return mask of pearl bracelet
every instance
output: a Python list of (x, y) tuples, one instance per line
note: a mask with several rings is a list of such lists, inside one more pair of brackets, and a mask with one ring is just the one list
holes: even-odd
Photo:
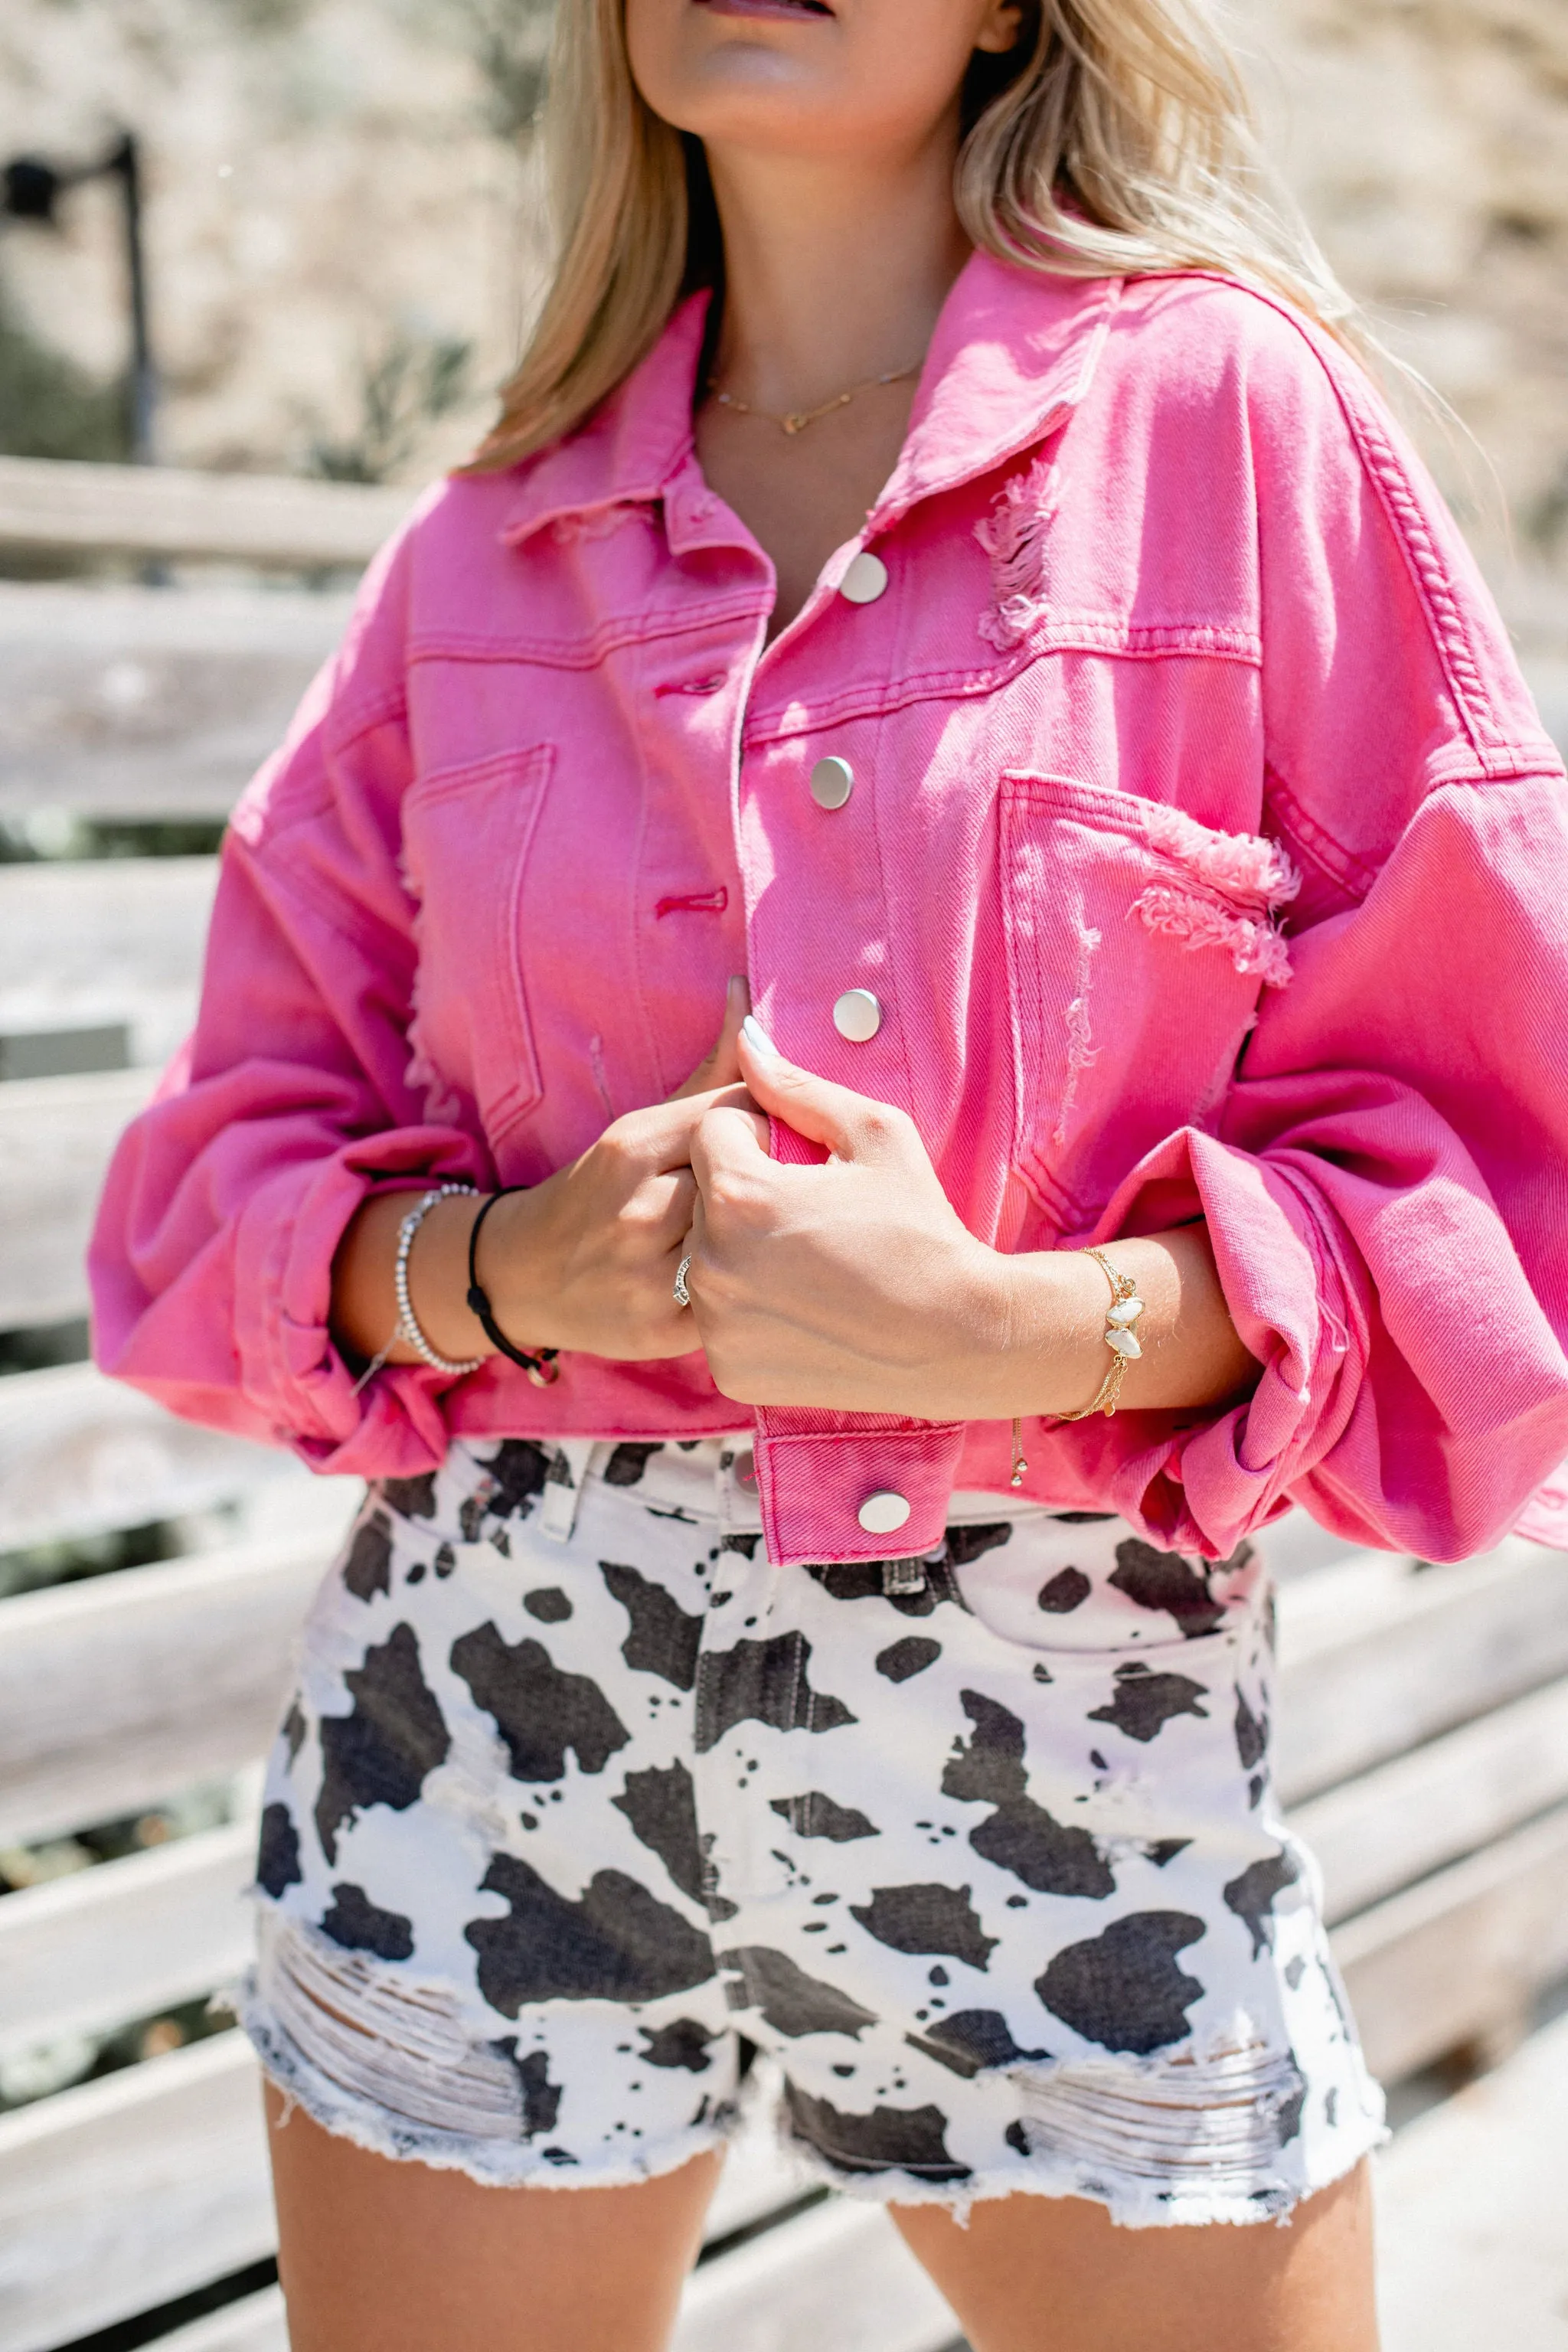
[(427, 1191), (400, 1222), (394, 1269), (394, 1286), (399, 1318), (388, 1340), (354, 1383), (355, 1394), (384, 1366), (394, 1347), (400, 1341), (411, 1347), (428, 1366), (451, 1377), (465, 1376), (482, 1368), (487, 1359), (450, 1360), (442, 1356), (430, 1345), (418, 1322), (410, 1297), (409, 1261), (414, 1240), (426, 1215), (439, 1201), (450, 1197), (478, 1198), (477, 1189), (471, 1185), (447, 1182)]
[(444, 1183), (425, 1193), (400, 1223), (394, 1273), (395, 1294), (399, 1312), (395, 1339), (401, 1339), (434, 1369), (450, 1376), (465, 1376), (481, 1368), (486, 1359), (447, 1360), (431, 1346), (423, 1332), (414, 1310), (410, 1295), (409, 1263), (413, 1242), (426, 1216), (438, 1202), (448, 1197), (477, 1197), (477, 1188), (468, 1184)]

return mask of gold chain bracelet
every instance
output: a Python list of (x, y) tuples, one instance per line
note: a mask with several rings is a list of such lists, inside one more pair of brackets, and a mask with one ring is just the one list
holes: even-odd
[[(1089, 1246), (1081, 1254), (1092, 1258), (1107, 1277), (1112, 1296), (1107, 1313), (1103, 1337), (1113, 1359), (1097, 1394), (1087, 1406), (1050, 1416), (1059, 1422), (1076, 1422), (1101, 1412), (1108, 1419), (1115, 1413), (1128, 1363), (1142, 1353), (1134, 1328), (1145, 1307), (1132, 1277), (1118, 1270), (1098, 1247)], [(1020, 1488), (1028, 1466), (1021, 1445), (1021, 1417), (1015, 1417), (1012, 1426), (1012, 1488)]]

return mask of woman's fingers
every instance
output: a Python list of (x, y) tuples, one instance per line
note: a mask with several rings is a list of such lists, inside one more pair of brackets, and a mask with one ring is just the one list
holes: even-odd
[(759, 1156), (769, 1158), (770, 1122), (767, 1117), (754, 1107), (748, 1094), (737, 1090), (727, 1097), (721, 1097), (708, 1107), (694, 1133), (691, 1144), (691, 1168), (699, 1187), (708, 1181), (717, 1165), (744, 1168)]
[(744, 976), (736, 975), (728, 982), (724, 1013), (721, 1030), (712, 1048), (689, 1076), (668, 1099), (679, 1101), (736, 1083), (742, 1076), (738, 1047), (741, 1028), (750, 1010), (749, 984)]
[(696, 1181), (689, 1168), (683, 1168), (650, 1181), (648, 1190), (651, 1199), (657, 1202), (657, 1213), (659, 1234), (671, 1244), (682, 1239), (691, 1224), (697, 1196)]
[(897, 1108), (817, 1076), (784, 1060), (754, 1017), (747, 1015), (741, 1032), (739, 1058), (748, 1091), (763, 1109), (841, 1159), (868, 1160), (902, 1157), (910, 1130), (908, 1119)]

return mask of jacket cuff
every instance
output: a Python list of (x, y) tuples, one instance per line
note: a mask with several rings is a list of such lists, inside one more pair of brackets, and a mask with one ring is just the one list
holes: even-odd
[(453, 1378), (424, 1367), (387, 1367), (356, 1394), (355, 1377), (332, 1341), (329, 1325), (333, 1260), (346, 1229), (363, 1200), (390, 1178), (402, 1187), (450, 1181), (486, 1185), (491, 1181), (477, 1146), (453, 1130), (423, 1129), (363, 1139), (310, 1166), (289, 1170), (257, 1192), (237, 1222), (235, 1281), (237, 1340), (242, 1389), (271, 1420), (274, 1436), (321, 1473), (376, 1476), (417, 1475), (443, 1461), (449, 1443), (441, 1401)]
[[(755, 1461), (767, 1556), (775, 1567), (917, 1558), (940, 1547), (944, 1540), (948, 1508), (967, 1431), (964, 1423), (884, 1422), (871, 1415), (835, 1427), (789, 1428), (810, 1416), (767, 1409), (759, 1412)], [(896, 1528), (879, 1532), (862, 1528), (859, 1514), (873, 1496), (898, 1498), (908, 1505), (908, 1515)]]
[(1286, 1166), (1237, 1150), (1194, 1129), (1184, 1129), (1149, 1153), (1117, 1191), (1091, 1237), (1098, 1244), (1163, 1230), (1201, 1216), (1206, 1223), (1219, 1278), (1237, 1334), (1263, 1369), (1249, 1399), (1194, 1426), (1170, 1427), (1155, 1449), (1141, 1445), (1110, 1471), (1113, 1507), (1159, 1541), (1221, 1559), (1289, 1506), (1289, 1489), (1331, 1450), (1347, 1426), (1369, 1348), (1367, 1314), (1351, 1269), (1357, 1262), (1337, 1217), (1307, 1177)]

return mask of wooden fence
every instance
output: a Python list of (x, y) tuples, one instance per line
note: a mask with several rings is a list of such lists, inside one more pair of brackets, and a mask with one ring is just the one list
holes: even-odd
[[(1519, 2032), (1537, 1989), (1568, 1972), (1568, 1580), (1560, 1557), (1518, 1539), (1457, 1567), (1350, 1551), (1299, 1522), (1283, 1538), (1280, 1779), (1294, 1822), (1321, 1854), (1333, 1932), (1373, 2067), (1390, 2081), (1444, 2055), (1492, 2056)], [(0, 1380), (0, 1552), (163, 1522), (207, 1529), (184, 1555), (0, 1601), (0, 1845), (45, 1840), (139, 1812), (216, 1777), (249, 1790), (284, 1690), (292, 1634), (353, 1501), (341, 1482), (311, 1482), (289, 1459), (179, 1423), (74, 1362)], [(189, 582), (173, 589), (79, 584), (0, 588), (0, 817), (221, 815), (342, 620), (335, 593)], [(0, 866), (0, 1048), (34, 1074), (0, 1082), (0, 1332), (59, 1323), (86, 1312), (81, 1249), (106, 1153), (190, 1013), (214, 868), (206, 857)], [(172, 2301), (265, 2257), (274, 2242), (254, 2059), (231, 2030), (0, 2115), (0, 2352), (42, 2352)], [(252, 1793), (231, 1822), (0, 1899), (0, 2059), (112, 2031), (209, 1992), (244, 1964)], [(679, 2352), (941, 2352), (955, 2336), (953, 2319), (874, 2209), (822, 2198), (757, 2133), (732, 2156), (680, 2321)], [(384, 493), (178, 482), (0, 461), (0, 543), (337, 568), (364, 560), (396, 509)], [(164, 2352), (285, 2352), (281, 2301), (268, 2289), (159, 2340)]]

